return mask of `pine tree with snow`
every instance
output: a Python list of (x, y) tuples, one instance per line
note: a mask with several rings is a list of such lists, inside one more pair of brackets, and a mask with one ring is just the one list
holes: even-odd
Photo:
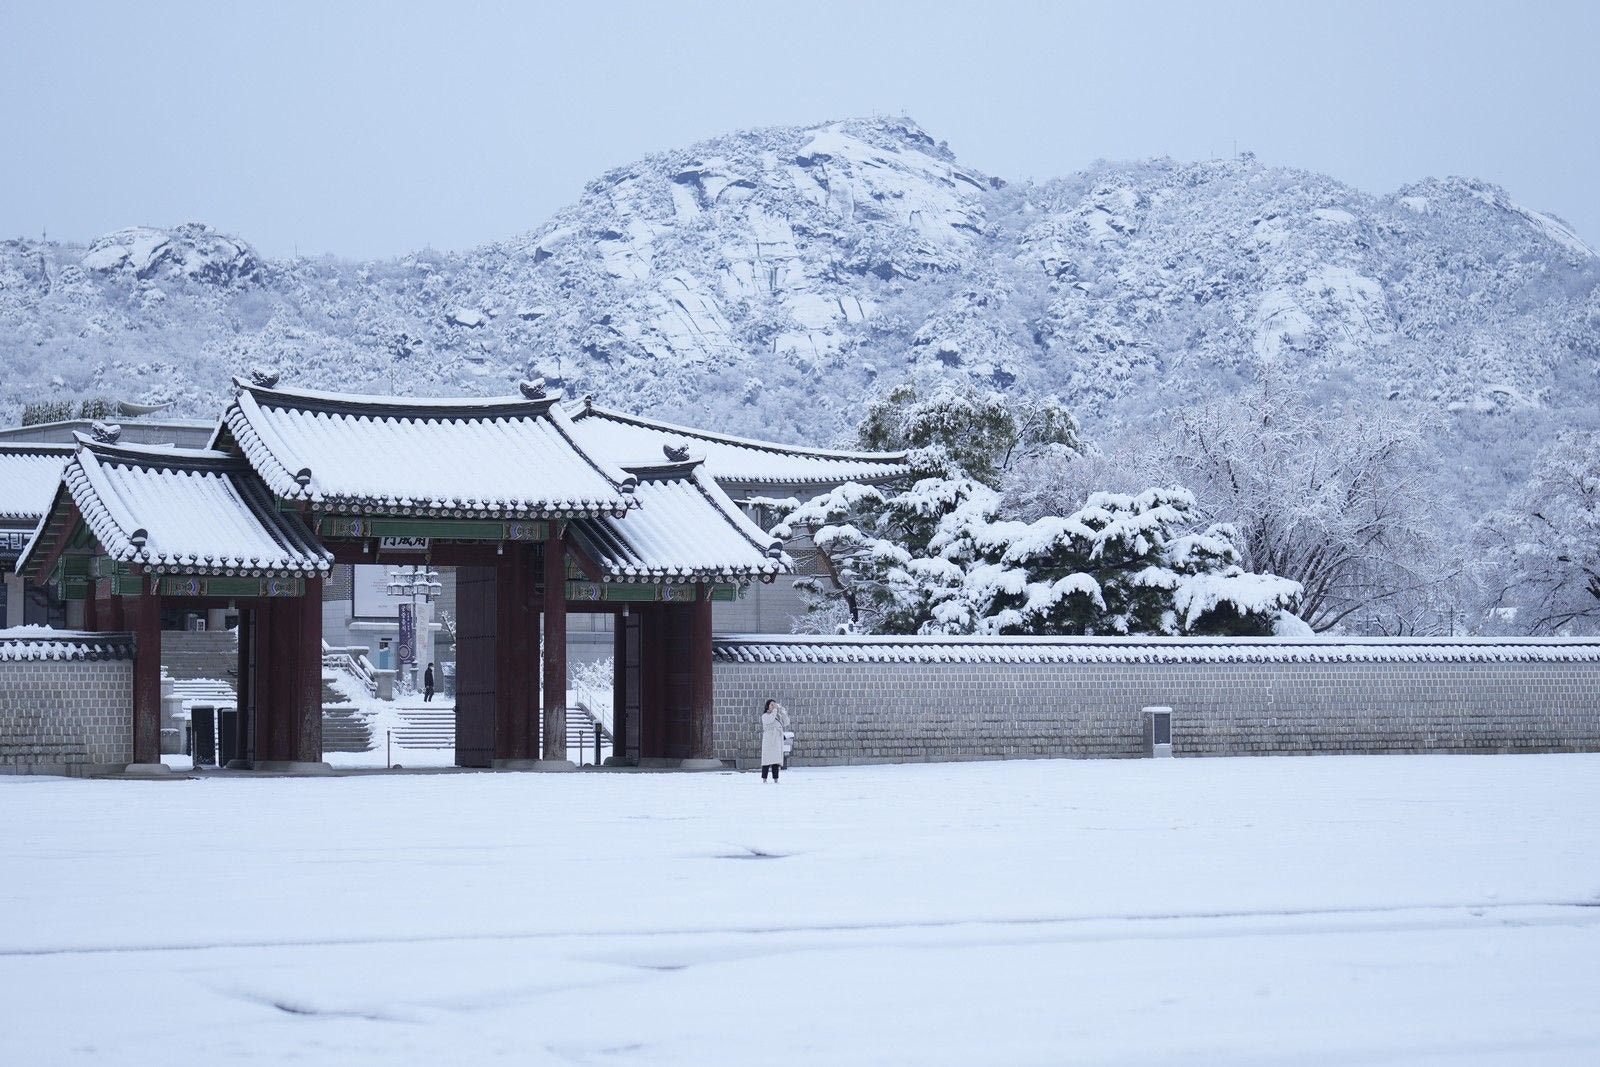
[(1074, 452), (1080, 447), (1078, 422), (1058, 396), (1007, 395), (945, 382), (928, 389), (908, 380), (869, 403), (858, 431), (858, 444), (864, 448), (883, 451), (907, 450), (922, 454), (921, 464), (927, 469), (946, 469), (992, 485), (1017, 457), (1046, 450)]
[(1296, 609), (1302, 593), (1297, 582), (1244, 571), (1231, 528), (1216, 526), (1193, 533), (1195, 500), (1185, 489), (1151, 488), (1137, 494), (1096, 493), (1072, 516), (1043, 516), (1028, 524), (1002, 516), (1002, 494), (967, 474), (974, 469), (996, 477), (1019, 447), (1051, 447), (1077, 446), (1075, 423), (1048, 411), (1025, 432), (1006, 405), (942, 391), (923, 401), (908, 384), (869, 407), (860, 432), (863, 444), (913, 446), (924, 464), (948, 467), (896, 493), (850, 483), (790, 509), (773, 533), (783, 538), (810, 537), (824, 573), (796, 584), (808, 596), (812, 626), (875, 633), (948, 633), (1116, 635), (1149, 634), (1270, 635), (1282, 614)]

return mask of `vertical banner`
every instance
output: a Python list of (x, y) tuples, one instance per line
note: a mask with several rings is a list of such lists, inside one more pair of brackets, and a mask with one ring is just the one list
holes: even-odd
[(402, 669), (415, 663), (416, 639), (414, 608), (412, 604), (399, 604), (398, 608), (399, 632), (398, 666)]

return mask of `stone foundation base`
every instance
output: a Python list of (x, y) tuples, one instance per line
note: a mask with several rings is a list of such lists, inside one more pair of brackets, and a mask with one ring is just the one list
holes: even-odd
[(330, 774), (334, 771), (330, 764), (323, 762), (297, 761), (256, 761), (253, 766), (254, 771), (290, 775), (313, 776)]
[(147, 777), (157, 777), (171, 775), (173, 772), (171, 768), (162, 763), (132, 763), (124, 766), (121, 773), (132, 776)]

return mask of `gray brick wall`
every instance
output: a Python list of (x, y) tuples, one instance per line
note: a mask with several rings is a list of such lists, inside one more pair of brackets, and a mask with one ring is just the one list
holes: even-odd
[(1019, 663), (739, 662), (719, 659), (715, 666), (715, 745), (717, 757), (747, 765), (758, 762), (760, 706), (773, 696), (789, 707), (797, 736), (794, 765), (908, 762), (1037, 757), (1141, 757), (1143, 706), (1173, 707), (1173, 752), (1179, 756), (1256, 754), (1600, 751), (1600, 662), (1359, 662)]
[(82, 775), (98, 769), (128, 764), (132, 758), (132, 660), (0, 660), (0, 774), (59, 774)]

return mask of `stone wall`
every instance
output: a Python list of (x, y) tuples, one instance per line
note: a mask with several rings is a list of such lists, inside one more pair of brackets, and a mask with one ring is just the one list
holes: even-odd
[(0, 632), (0, 774), (55, 774), (76, 775), (121, 768), (132, 760), (132, 644), (127, 635), (87, 634), (26, 629)]
[(769, 695), (785, 703), (795, 721), (794, 765), (1049, 757), (1136, 757), (1144, 755), (1143, 707), (1172, 707), (1172, 748), (1177, 756), (1343, 753), (1600, 751), (1600, 641), (1449, 642), (1073, 641), (767, 638), (746, 636), (716, 643), (716, 756), (746, 766), (757, 762), (759, 709)]

